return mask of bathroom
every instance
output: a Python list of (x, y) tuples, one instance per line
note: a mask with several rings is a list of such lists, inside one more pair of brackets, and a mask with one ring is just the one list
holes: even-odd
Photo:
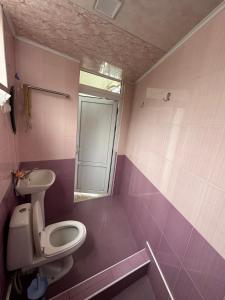
[[(0, 299), (29, 299), (82, 300), (86, 299), (219, 300), (225, 300), (225, 122), (225, 1), (217, 0), (194, 1), (142, 0), (80, 0), (30, 1), (0, 0), (0, 230)], [(35, 178), (39, 181), (38, 186), (28, 186)]]

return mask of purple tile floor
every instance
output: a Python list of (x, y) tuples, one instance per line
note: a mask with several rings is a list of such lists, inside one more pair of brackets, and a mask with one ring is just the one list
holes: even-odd
[(72, 287), (86, 279), (107, 268), (140, 250), (137, 246), (132, 234), (126, 214), (123, 207), (116, 197), (107, 197), (80, 202), (75, 204), (73, 209), (68, 214), (59, 216), (57, 219), (53, 219), (48, 223), (52, 223), (64, 220), (76, 220), (82, 222), (87, 227), (87, 237), (85, 243), (73, 255), (75, 263), (71, 271), (64, 277), (56, 283), (50, 286), (48, 290), (47, 297), (52, 297)]
[(147, 276), (144, 276), (138, 280), (131, 285), (116, 296), (110, 299), (113, 300), (138, 300), (156, 300), (155, 296), (153, 291), (149, 280)]

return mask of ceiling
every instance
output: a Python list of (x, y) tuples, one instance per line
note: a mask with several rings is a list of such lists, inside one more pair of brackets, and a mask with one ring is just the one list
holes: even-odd
[(174, 45), (212, 10), (223, 1), (220, 0), (123, 0), (123, 4), (121, 9), (114, 20), (104, 17), (93, 10), (95, 0), (0, 0), (3, 5), (5, 11), (11, 19), (15, 28), (16, 34), (71, 56), (81, 61), (81, 66), (88, 69), (98, 72), (100, 66), (103, 62), (107, 62), (123, 69), (125, 81), (134, 82), (155, 63)]

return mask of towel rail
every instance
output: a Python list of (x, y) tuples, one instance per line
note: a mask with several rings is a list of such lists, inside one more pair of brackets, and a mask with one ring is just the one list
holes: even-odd
[(27, 88), (40, 91), (53, 94), (65, 97), (66, 98), (70, 98), (70, 95), (65, 93), (63, 93), (56, 91), (42, 88), (34, 86), (28, 84), (24, 84), (24, 86), (28, 87)]

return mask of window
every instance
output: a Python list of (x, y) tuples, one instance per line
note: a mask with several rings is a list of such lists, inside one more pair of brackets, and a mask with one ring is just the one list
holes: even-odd
[(6, 62), (5, 51), (4, 34), (3, 12), (1, 4), (0, 6), (0, 84), (1, 84), (6, 87), (8, 87), (7, 79)]
[(106, 75), (113, 78), (120, 80), (122, 80), (122, 69), (119, 68), (106, 62), (103, 62), (100, 66), (99, 72), (104, 75)]
[(121, 92), (121, 81), (118, 81), (100, 76), (90, 73), (84, 71), (80, 71), (80, 84), (81, 84), (93, 87), (104, 90), (114, 93), (120, 94)]

